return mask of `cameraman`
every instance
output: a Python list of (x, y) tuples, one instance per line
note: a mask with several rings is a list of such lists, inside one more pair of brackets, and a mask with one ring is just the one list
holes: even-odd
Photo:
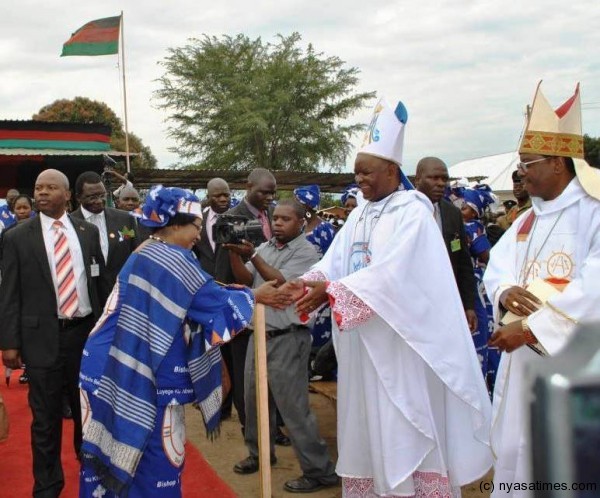
[[(247, 189), (245, 198), (236, 206), (224, 214), (242, 216), (252, 220), (260, 220), (263, 227), (264, 242), (271, 238), (271, 229), (270, 222), (272, 211), (272, 204), (276, 191), (276, 181), (271, 172), (263, 168), (256, 168), (250, 172), (247, 181)], [(233, 398), (233, 402), (239, 417), (243, 433), (245, 425), (244, 392), (244, 368), (249, 334), (242, 332), (229, 344), (231, 351), (231, 364), (227, 365), (230, 370)], [(215, 270), (215, 280), (226, 284), (235, 283), (235, 279), (229, 259), (229, 251), (219, 244), (216, 251)]]
[[(308, 393), (308, 380), (306, 368), (311, 347), (310, 328), (302, 325), (292, 306), (283, 310), (266, 308), (267, 360), (268, 384), (272, 395), (269, 399), (269, 412), (271, 440), (271, 463), (275, 463), (276, 406), (281, 414), (303, 472), (301, 477), (285, 482), (284, 489), (291, 492), (312, 492), (327, 486), (336, 485), (338, 480), (324, 440), (319, 435), (315, 416), (310, 411)], [(280, 285), (301, 275), (320, 259), (315, 248), (303, 234), (305, 209), (295, 200), (287, 199), (279, 202), (273, 213), (273, 238), (262, 244), (255, 250), (251, 243), (244, 240), (242, 244), (225, 244), (224, 247), (228, 249), (232, 270), (237, 282), (248, 286), (257, 287), (265, 281), (274, 280)], [(258, 442), (253, 335), (249, 341), (245, 367), (245, 395), (246, 421), (245, 440), (250, 456), (234, 465), (235, 473), (248, 474), (258, 471)], [(242, 256), (249, 257), (249, 262), (244, 264)]]
[(114, 199), (119, 199), (121, 192), (125, 187), (129, 187), (134, 188), (133, 182), (133, 174), (126, 172), (123, 176), (115, 170), (107, 168), (105, 169), (105, 173), (109, 174), (117, 178), (121, 183), (119, 187), (112, 192)]

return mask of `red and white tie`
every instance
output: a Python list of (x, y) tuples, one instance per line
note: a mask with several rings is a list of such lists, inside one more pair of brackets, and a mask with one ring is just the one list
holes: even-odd
[(71, 255), (68, 244), (67, 238), (63, 230), (64, 226), (60, 221), (56, 220), (52, 226), (55, 232), (54, 252), (54, 256), (58, 288), (59, 313), (69, 319), (74, 315), (78, 308), (78, 300), (75, 277)]
[(262, 228), (263, 234), (266, 239), (266, 240), (270, 240), (272, 236), (272, 234), (269, 219), (265, 212), (264, 211), (260, 211), (258, 215), (258, 218), (262, 225)]

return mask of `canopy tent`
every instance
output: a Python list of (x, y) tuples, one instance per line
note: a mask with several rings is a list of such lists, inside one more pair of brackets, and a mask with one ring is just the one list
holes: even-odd
[(470, 180), (488, 184), (494, 192), (502, 201), (512, 197), (512, 174), (516, 169), (516, 165), (520, 159), (517, 151), (487, 156), (459, 162), (449, 168), (449, 174), (451, 178), (466, 178)]

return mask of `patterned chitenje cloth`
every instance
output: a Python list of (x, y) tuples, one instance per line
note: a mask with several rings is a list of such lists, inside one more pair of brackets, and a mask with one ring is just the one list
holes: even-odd
[(103, 317), (88, 339), (81, 369), (82, 388), (89, 391), (92, 414), (91, 420), (84, 423), (83, 458), (94, 467), (104, 486), (121, 496), (131, 483), (145, 447), (155, 425), (157, 400), (156, 374), (178, 334), (184, 334), (184, 325), (189, 325), (190, 338), (186, 353), (191, 380), (209, 434), (218, 429), (221, 394), (220, 354), (214, 346), (228, 340), (247, 325), (252, 315), (254, 302), (250, 291), (242, 289), (226, 290), (204, 273), (190, 251), (167, 244), (150, 242), (128, 260), (119, 277), (118, 301)]

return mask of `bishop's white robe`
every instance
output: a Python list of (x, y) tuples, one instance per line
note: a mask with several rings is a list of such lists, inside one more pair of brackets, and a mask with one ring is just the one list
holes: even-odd
[[(565, 344), (574, 331), (578, 322), (600, 320), (600, 201), (589, 196), (583, 189), (578, 179), (574, 178), (560, 196), (550, 201), (532, 197), (532, 208), (521, 215), (493, 248), (484, 277), (486, 290), (494, 305), (495, 319), (499, 322), (499, 298), (504, 290), (515, 285), (525, 287), (537, 278), (549, 278), (566, 279), (570, 281), (563, 292), (550, 298), (547, 304), (529, 317), (528, 322), (533, 334), (550, 355), (557, 353)], [(502, 353), (495, 386), (491, 438), (492, 449), (496, 457), (494, 483), (532, 483), (529, 448), (527, 441), (528, 417), (524, 400), (525, 390), (523, 379), (524, 366), (539, 355), (524, 346), (511, 353)], [(536, 220), (526, 240), (518, 241), (517, 234), (532, 210), (535, 214)], [(496, 487), (494, 496), (532, 496), (528, 491), (514, 491), (509, 495)]]
[(344, 496), (422, 496), (429, 491), (449, 496), (445, 491), (472, 482), (483, 476), (492, 465), (488, 439), (491, 407), (444, 243), (434, 218), (432, 203), (417, 191), (399, 191), (378, 202), (361, 204), (353, 211), (323, 258), (303, 279), (319, 278), (330, 281), (328, 292), (339, 328), (334, 324), (334, 341), (338, 362), (338, 459), (336, 471), (344, 480)]

